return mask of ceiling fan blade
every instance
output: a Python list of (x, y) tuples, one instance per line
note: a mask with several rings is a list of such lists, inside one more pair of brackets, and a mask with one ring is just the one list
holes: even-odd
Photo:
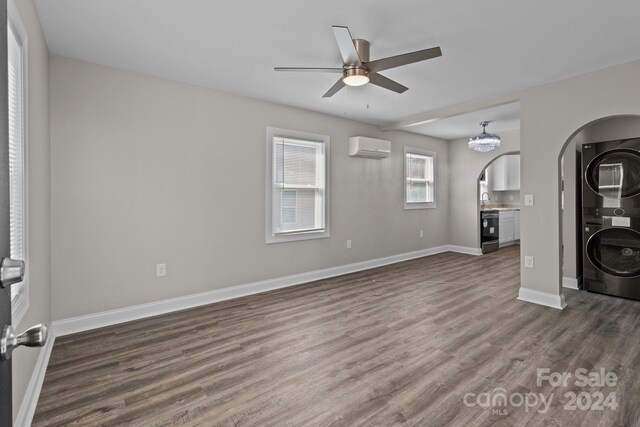
[(327, 98), (332, 96), (345, 86), (345, 84), (342, 79), (339, 79), (323, 96), (323, 98)]
[(408, 88), (386, 77), (379, 74), (369, 74), (370, 83), (392, 91), (399, 93), (405, 92)]
[(343, 26), (332, 26), (333, 30), (343, 61), (344, 65), (361, 65), (362, 63), (354, 44), (353, 39), (348, 28)]
[(432, 48), (413, 52), (399, 55), (371, 61), (365, 64), (369, 71), (372, 73), (401, 66), (442, 56), (442, 52), (439, 46)]
[(303, 72), (316, 72), (337, 73), (342, 73), (344, 69), (340, 68), (322, 68), (300, 67), (274, 67), (274, 71), (280, 71)]

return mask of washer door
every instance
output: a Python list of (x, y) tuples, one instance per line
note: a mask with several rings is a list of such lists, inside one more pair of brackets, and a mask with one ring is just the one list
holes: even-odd
[(630, 229), (624, 228), (608, 228), (597, 232), (587, 241), (587, 255), (589, 259), (597, 268), (606, 273), (618, 277), (633, 277), (640, 276), (640, 233)]
[(587, 168), (585, 177), (589, 185), (594, 191), (602, 196), (610, 198), (618, 199), (636, 196), (640, 193), (640, 155), (637, 151), (625, 149), (619, 149), (606, 152), (593, 159)]

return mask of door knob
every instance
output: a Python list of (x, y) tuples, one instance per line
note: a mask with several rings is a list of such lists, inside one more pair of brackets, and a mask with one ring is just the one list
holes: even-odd
[(24, 261), (20, 260), (16, 260), (6, 257), (1, 260), (0, 266), (0, 285), (3, 289), (13, 284), (23, 281), (25, 272), (25, 265)]
[(48, 331), (46, 325), (42, 324), (39, 324), (28, 329), (20, 335), (16, 336), (11, 325), (5, 326), (2, 336), (0, 339), (0, 358), (3, 360), (7, 360), (11, 358), (12, 351), (17, 347), (21, 346), (34, 347), (40, 347), (44, 346), (47, 340)]

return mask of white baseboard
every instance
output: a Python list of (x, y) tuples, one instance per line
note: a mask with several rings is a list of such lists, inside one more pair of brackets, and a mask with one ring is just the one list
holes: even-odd
[(482, 251), (481, 248), (476, 248), (459, 246), (455, 245), (447, 245), (449, 251), (454, 252), (471, 255), (478, 256), (482, 255)]
[(560, 294), (558, 295), (550, 293), (538, 291), (526, 288), (521, 287), (519, 291), (518, 299), (524, 301), (546, 306), (558, 309), (564, 309), (566, 306), (564, 294)]
[(140, 319), (218, 302), (254, 294), (328, 278), (409, 260), (437, 254), (449, 251), (475, 255), (481, 255), (480, 249), (449, 245), (435, 247), (401, 254), (298, 274), (240, 285), (179, 297), (142, 304), (86, 315), (53, 321), (54, 329), (57, 336), (61, 336)]
[(578, 290), (578, 280), (575, 278), (567, 277), (563, 277), (562, 280), (563, 287), (566, 288), (571, 289)]
[(515, 240), (511, 241), (502, 243), (499, 243), (499, 248), (502, 248), (515, 245), (520, 245), (520, 240)]
[(53, 326), (49, 331), (47, 342), (40, 350), (32, 375), (26, 389), (25, 394), (14, 423), (14, 427), (27, 427), (31, 426), (32, 421), (37, 405), (44, 379), (50, 356), (53, 348), (56, 335)]

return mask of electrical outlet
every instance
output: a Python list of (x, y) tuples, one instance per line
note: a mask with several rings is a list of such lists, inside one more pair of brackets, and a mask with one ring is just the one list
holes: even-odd
[(157, 264), (156, 267), (156, 275), (157, 277), (161, 277), (166, 276), (166, 264), (162, 263), (163, 264)]
[(347, 240), (346, 247), (347, 245), (347, 249), (351, 249), (352, 247), (352, 242), (351, 240)]
[(534, 206), (534, 195), (532, 194), (525, 194), (524, 198), (524, 202), (525, 206)]
[(420, 230), (419, 236), (421, 237), (419, 238), (423, 238), (424, 237), (424, 233), (423, 230)]
[(534, 257), (532, 256), (525, 256), (525, 267), (528, 268), (534, 268)]

